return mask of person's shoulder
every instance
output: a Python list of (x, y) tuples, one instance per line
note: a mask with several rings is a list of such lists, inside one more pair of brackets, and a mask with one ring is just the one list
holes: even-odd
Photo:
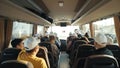
[(46, 61), (44, 59), (39, 57), (35, 57), (35, 59), (34, 57), (35, 61), (41, 62)]

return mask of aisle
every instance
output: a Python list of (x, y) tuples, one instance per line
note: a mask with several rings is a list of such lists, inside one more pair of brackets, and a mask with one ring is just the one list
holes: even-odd
[(61, 52), (60, 58), (59, 61), (59, 66), (58, 64), (59, 67), (57, 68), (70, 68), (69, 65), (69, 61), (68, 54), (65, 52)]

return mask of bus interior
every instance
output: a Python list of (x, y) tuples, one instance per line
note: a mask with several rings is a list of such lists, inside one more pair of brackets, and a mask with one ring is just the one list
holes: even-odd
[[(120, 0), (0, 0), (0, 68), (1, 68), (2, 64), (5, 64), (1, 62), (12, 60), (14, 60), (10, 62), (16, 63), (15, 60), (17, 60), (17, 58), (15, 58), (16, 53), (12, 53), (15, 52), (21, 52), (18, 50), (11, 50), (13, 49), (11, 43), (11, 41), (17, 38), (28, 38), (32, 36), (37, 37), (40, 41), (41, 42), (37, 45), (40, 45), (40, 54), (37, 54), (46, 61), (47, 68), (119, 68), (120, 62)], [(102, 33), (107, 39), (106, 48), (111, 51), (113, 55), (112, 56), (110, 55), (104, 54), (104, 52), (100, 54), (92, 54), (97, 50), (95, 46), (97, 41), (95, 38), (99, 33)], [(56, 40), (55, 41), (55, 45), (56, 45), (59, 52), (56, 59), (53, 55), (51, 51), (52, 44), (47, 41), (49, 41), (51, 36), (54, 36)], [(104, 41), (104, 37), (102, 37), (102, 41)], [(5, 68), (10, 67), (5, 65), (7, 65), (8, 64), (4, 65), (6, 66)], [(5, 63), (9, 63), (9, 62), (5, 62)], [(13, 63), (13, 65), (11, 67), (15, 65)], [(55, 52), (54, 49), (53, 52)], [(29, 67), (32, 68), (32, 66)]]

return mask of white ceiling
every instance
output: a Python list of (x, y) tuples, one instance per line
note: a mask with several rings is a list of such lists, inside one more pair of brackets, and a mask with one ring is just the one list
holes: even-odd
[[(25, 21), (32, 22), (36, 24), (48, 25), (52, 24), (51, 23), (40, 17), (40, 16), (29, 11), (24, 8), (21, 7), (15, 4), (11, 3), (9, 3), (9, 0), (0, 0), (0, 15), (3, 16), (8, 17), (14, 19), (19, 19)], [(50, 11), (48, 15), (52, 17), (54, 21), (54, 23), (58, 23), (62, 21), (63, 22), (67, 22), (71, 23), (71, 21), (73, 18), (77, 13), (78, 12), (75, 12), (76, 7), (78, 2), (80, 1), (78, 0), (62, 0), (64, 1), (64, 5), (63, 7), (59, 7), (58, 2), (60, 0), (42, 0), (48, 9)], [(103, 5), (95, 10), (89, 13), (87, 12), (84, 14), (74, 22), (73, 21), (72, 25), (80, 25), (86, 23), (88, 23), (97, 19), (104, 18), (102, 17), (108, 16), (112, 14), (114, 14), (120, 12), (120, 0), (110, 0), (110, 2), (109, 2), (104, 5)], [(37, 0), (39, 1), (41, 0)]]
[(72, 19), (76, 13), (74, 11), (76, 7), (78, 0), (62, 0), (64, 1), (64, 5), (65, 6), (61, 7), (58, 5), (58, 1), (61, 1), (59, 0), (43, 0), (43, 1), (49, 10), (50, 11), (49, 16), (51, 16), (53, 19), (55, 24), (56, 23), (63, 21), (68, 21), (70, 23)]

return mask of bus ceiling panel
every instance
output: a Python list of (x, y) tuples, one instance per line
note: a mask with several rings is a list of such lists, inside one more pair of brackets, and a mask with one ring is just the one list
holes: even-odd
[[(77, 4), (79, 0), (42, 0), (46, 6), (49, 10), (50, 12), (49, 11), (49, 16), (51, 16), (53, 18), (53, 22), (56, 23), (61, 23), (61, 21), (68, 22), (70, 22), (71, 25), (71, 21), (75, 14), (76, 14), (75, 9)], [(62, 3), (62, 7), (61, 5)]]
[(9, 0), (12, 2), (22, 7), (34, 9), (36, 11), (40, 11), (38, 12), (43, 13), (44, 12), (45, 13), (49, 13), (49, 11), (47, 7), (46, 7), (42, 1), (43, 0)]
[(51, 23), (37, 15), (27, 10), (26, 9), (19, 6), (13, 3), (8, 0), (0, 0), (0, 16), (4, 16), (10, 18), (14, 20), (20, 20), (28, 22), (33, 22), (35, 24), (46, 25), (50, 25)]
[(47, 7), (45, 5), (42, 0), (9, 0), (15, 4), (20, 6), (28, 10), (41, 17), (51, 22), (52, 23), (53, 22), (52, 17), (51, 19), (48, 15), (49, 11)]
[(88, 0), (78, 0), (76, 7), (74, 11), (77, 12), (80, 10), (87, 1)]
[[(77, 19), (75, 22), (72, 23), (72, 25), (80, 25), (85, 23), (88, 23), (92, 21), (94, 21), (98, 19), (105, 18), (105, 17), (108, 17), (114, 14), (119, 13), (120, 12), (120, 8), (119, 7), (120, 6), (120, 0), (110, 0), (111, 1), (101, 6), (101, 7), (97, 8), (95, 11), (92, 11), (92, 9), (90, 11), (86, 13), (86, 15), (81, 16), (80, 18)], [(92, 11), (92, 12), (91, 11)], [(89, 13), (90, 12), (90, 13)]]
[[(85, 14), (89, 12), (90, 13), (90, 10), (91, 12), (95, 10), (104, 4), (110, 1), (110, 0), (87, 0), (86, 2), (74, 17), (73, 20), (75, 21), (76, 20), (82, 16), (87, 14)], [(92, 11), (91, 11), (92, 10)]]

